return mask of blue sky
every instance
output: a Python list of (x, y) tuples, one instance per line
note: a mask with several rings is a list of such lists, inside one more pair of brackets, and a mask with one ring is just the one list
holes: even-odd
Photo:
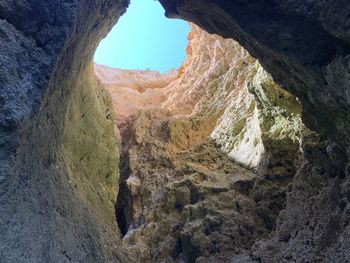
[(174, 19), (169, 19), (164, 16), (164, 10), (159, 2), (154, 0), (131, 0), (131, 3), (126, 13), (122, 16), (109, 34), (100, 44), (95, 54), (94, 63), (110, 66), (108, 67), (127, 69), (148, 69), (157, 70), (163, 73), (171, 69), (179, 67), (185, 58), (185, 50), (188, 42), (187, 35), (190, 29), (188, 23), (182, 20)]

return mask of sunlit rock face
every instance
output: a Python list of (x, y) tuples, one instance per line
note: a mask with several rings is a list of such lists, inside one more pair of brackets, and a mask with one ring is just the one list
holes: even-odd
[(162, 89), (177, 77), (177, 70), (173, 70), (165, 74), (161, 74), (155, 71), (146, 71), (128, 70), (114, 69), (99, 65), (95, 65), (95, 71), (98, 78), (104, 85), (113, 98), (113, 105), (116, 121), (120, 124), (138, 111), (158, 107), (165, 99)]
[(311, 0), (306, 3), (300, 0), (273, 0), (268, 2), (256, 1), (238, 1), (210, 0), (204, 3), (200, 2), (172, 0), (160, 0), (166, 10), (167, 16), (187, 19), (197, 24), (209, 32), (215, 33), (238, 41), (255, 57), (259, 59), (265, 69), (271, 73), (277, 82), (282, 84), (302, 101), (304, 108), (304, 119), (311, 128), (316, 129), (341, 145), (348, 147), (349, 143), (348, 136), (349, 132), (346, 127), (350, 127), (347, 113), (349, 106), (348, 81), (349, 77), (348, 68), (350, 47), (349, 42), (349, 4), (345, 1), (334, 3), (323, 1)]
[[(157, 72), (151, 71), (134, 71), (115, 69), (95, 65), (95, 72), (112, 96), (117, 123), (122, 124), (125, 119), (140, 110), (157, 109), (168, 111), (170, 115), (180, 119), (184, 117), (196, 121), (201, 128), (185, 136), (192, 136), (188, 142), (183, 142), (184, 138), (174, 138), (177, 144), (182, 144), (186, 146), (200, 142), (210, 136), (230, 158), (250, 168), (258, 168), (266, 154), (264, 140), (290, 140), (290, 144), (299, 144), (300, 133), (302, 125), (300, 117), (301, 107), (295, 97), (283, 90), (273, 82), (272, 78), (237, 42), (215, 35), (211, 35), (192, 24), (192, 30), (188, 37), (187, 58), (180, 68), (161, 75)], [(201, 139), (197, 140), (198, 135)]]
[(235, 41), (206, 33), (194, 24), (188, 38), (187, 57), (180, 68), (163, 75), (152, 71), (126, 71), (95, 65), (96, 74), (112, 97), (116, 121), (121, 133), (122, 142), (121, 169), (122, 180), (116, 209), (117, 219), (124, 237), (124, 245), (142, 262), (175, 262), (180, 259), (189, 262), (204, 262), (211, 259), (224, 262), (234, 255), (250, 249), (253, 242), (267, 236), (274, 228), (279, 211), (284, 207), (286, 188), (293, 177), (299, 164), (301, 131), (303, 127), (300, 116), (301, 107), (296, 98), (274, 83), (271, 76)]

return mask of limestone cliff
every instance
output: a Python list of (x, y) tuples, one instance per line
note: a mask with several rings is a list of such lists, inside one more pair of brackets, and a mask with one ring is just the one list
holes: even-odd
[[(295, 174), (301, 153), (299, 149), (302, 126), (300, 117), (301, 107), (296, 98), (279, 87), (254, 59), (235, 41), (209, 34), (191, 24), (192, 30), (188, 37), (187, 58), (179, 70), (160, 75), (151, 71), (124, 71), (96, 65), (94, 70), (113, 98), (113, 107), (122, 138), (121, 187), (116, 208), (118, 222), (124, 237), (124, 244), (140, 262), (201, 262), (213, 257), (215, 262), (228, 260), (233, 254), (238, 254), (250, 248), (253, 242), (267, 236), (274, 228), (279, 211), (284, 207), (287, 186)], [(238, 163), (250, 168), (254, 168), (256, 172), (240, 167)]]

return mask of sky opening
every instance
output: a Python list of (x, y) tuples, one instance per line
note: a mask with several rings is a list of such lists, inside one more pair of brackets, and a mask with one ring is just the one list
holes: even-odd
[(131, 3), (126, 13), (122, 16), (106, 38), (102, 40), (95, 54), (94, 59), (95, 63), (108, 66), (113, 68), (146, 70), (144, 69), (156, 70), (163, 73), (180, 66), (184, 60), (186, 54), (185, 50), (188, 44), (187, 35), (190, 31), (189, 24), (183, 20), (166, 18), (164, 14), (164, 10), (159, 2), (154, 0), (131, 0)]

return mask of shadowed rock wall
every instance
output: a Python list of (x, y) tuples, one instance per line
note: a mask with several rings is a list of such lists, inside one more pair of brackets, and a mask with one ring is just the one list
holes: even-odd
[(91, 66), (91, 59), (100, 40), (116, 22), (118, 18), (125, 10), (128, 1), (36, 1), (2, 1), (0, 5), (1, 29), (1, 83), (0, 138), (1, 142), (0, 157), (1, 162), (0, 187), (0, 256), (2, 262), (130, 262), (121, 251), (114, 211), (114, 204), (116, 199), (118, 174), (118, 151), (110, 109), (110, 98), (96, 81)]

